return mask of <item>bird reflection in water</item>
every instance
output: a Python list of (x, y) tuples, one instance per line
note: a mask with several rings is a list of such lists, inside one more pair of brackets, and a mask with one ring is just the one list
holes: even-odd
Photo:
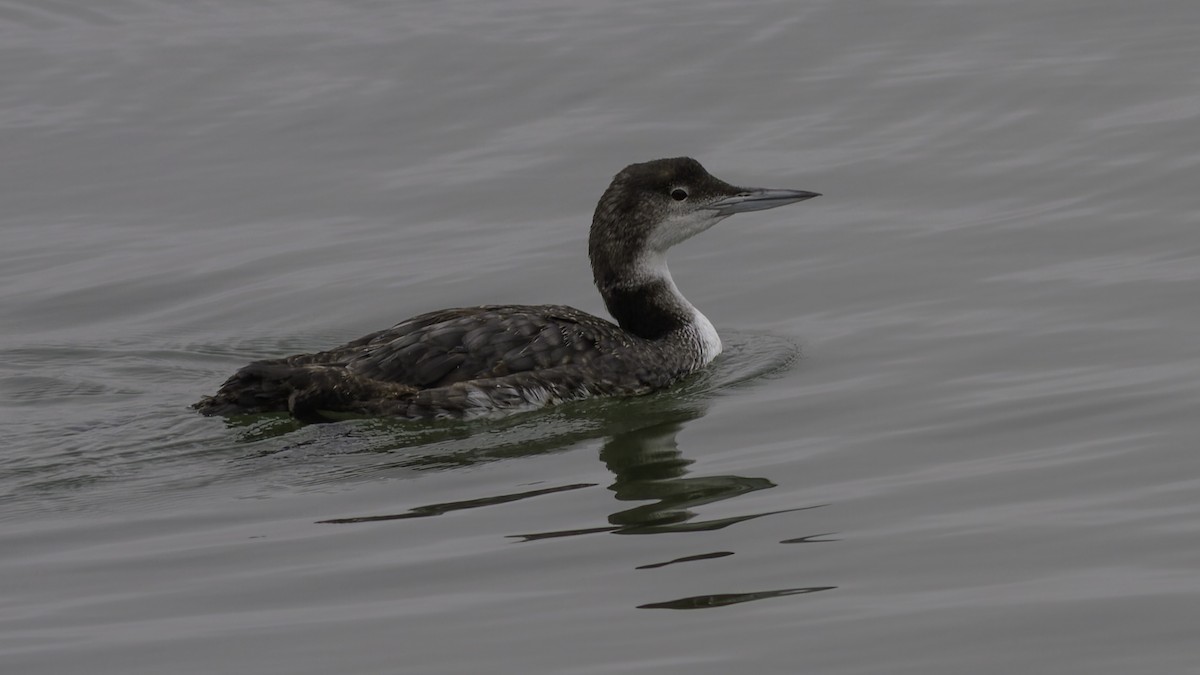
[[(666, 410), (656, 409), (653, 414), (631, 416), (629, 407), (612, 412), (605, 429), (611, 434), (602, 446), (599, 457), (615, 478), (608, 488), (619, 502), (646, 502), (608, 515), (608, 526), (509, 535), (524, 542), (601, 533), (646, 534), (713, 531), (758, 518), (788, 512), (819, 508), (822, 504), (708, 519), (697, 519), (695, 508), (777, 486), (767, 478), (729, 475), (689, 476), (689, 468), (695, 461), (684, 457), (676, 439), (688, 422), (702, 416), (707, 409), (700, 401), (673, 401)], [(436, 516), (451, 512), (490, 506), (557, 493), (597, 487), (587, 483), (573, 483), (462, 501), (424, 505), (399, 514), (345, 518), (321, 521), (325, 523), (360, 523)], [(640, 604), (642, 609), (707, 609), (760, 600), (832, 590), (834, 586), (803, 586), (730, 593), (710, 593)], [(735, 554), (731, 551), (711, 551), (638, 566), (638, 570), (652, 570), (677, 564), (724, 558)], [(823, 533), (781, 541), (791, 543), (830, 541)], [(577, 439), (562, 444), (574, 447)]]
[[(616, 478), (608, 488), (620, 502), (650, 502), (612, 513), (608, 518), (608, 526), (512, 535), (516, 539), (528, 541), (605, 532), (640, 534), (718, 530), (738, 523), (775, 514), (817, 508), (822, 504), (696, 521), (696, 507), (775, 487), (767, 478), (730, 475), (688, 476), (688, 467), (695, 461), (684, 457), (678, 446), (677, 436), (687, 422), (705, 415), (706, 407), (695, 401), (675, 401), (664, 410), (641, 410), (648, 415), (613, 414), (603, 428), (611, 434), (600, 451), (600, 458)], [(328, 519), (318, 522), (341, 524), (399, 520), (435, 516), (451, 512), (492, 506), (562, 492), (596, 487), (589, 483), (574, 483), (460, 501), (422, 505), (401, 513)], [(581, 440), (572, 434), (570, 440), (564, 439), (555, 449), (572, 446)], [(540, 453), (557, 444), (546, 442)], [(612, 413), (629, 413), (630, 409), (623, 409)]]
[(514, 535), (523, 540), (535, 540), (607, 531), (622, 534), (644, 534), (717, 530), (742, 522), (779, 513), (815, 508), (822, 505), (802, 507), (697, 521), (692, 508), (775, 487), (775, 483), (765, 478), (730, 475), (688, 476), (688, 467), (695, 461), (684, 457), (678, 446), (677, 435), (689, 420), (701, 417), (705, 409), (685, 408), (675, 410), (672, 419), (614, 434), (603, 446), (599, 457), (616, 478), (609, 488), (620, 502), (651, 502), (615, 512), (607, 518), (611, 526), (572, 530)]

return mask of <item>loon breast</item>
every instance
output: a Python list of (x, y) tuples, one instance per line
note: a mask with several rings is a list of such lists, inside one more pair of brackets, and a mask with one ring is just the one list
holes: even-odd
[(589, 238), (589, 254), (597, 287), (616, 323), (562, 305), (495, 305), (442, 310), (424, 314), (326, 351), (253, 362), (237, 371), (213, 394), (193, 406), (208, 416), (287, 412), (304, 421), (324, 421), (328, 412), (420, 418), (466, 418), (514, 411), (592, 397), (638, 395), (664, 388), (713, 361), (721, 353), (721, 341), (711, 322), (680, 294), (665, 264), (666, 249), (735, 213), (775, 207), (818, 196), (812, 192), (734, 187), (709, 175), (694, 159), (676, 158), (631, 165), (616, 175), (597, 206)]

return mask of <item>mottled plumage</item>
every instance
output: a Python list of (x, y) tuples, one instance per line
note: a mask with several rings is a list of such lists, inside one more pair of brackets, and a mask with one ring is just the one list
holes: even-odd
[(194, 406), (205, 414), (241, 414), (286, 411), (305, 421), (321, 421), (323, 411), (418, 418), (465, 417), (536, 407), (589, 397), (636, 395), (663, 388), (706, 365), (721, 349), (712, 325), (678, 292), (664, 262), (666, 249), (736, 212), (766, 208), (817, 196), (809, 192), (737, 188), (711, 177), (694, 159), (679, 158), (632, 165), (617, 175), (597, 206), (588, 245), (596, 283), (618, 325), (567, 306), (497, 305), (443, 310), (424, 314), (326, 351), (251, 363), (234, 374), (213, 397), (206, 397)]

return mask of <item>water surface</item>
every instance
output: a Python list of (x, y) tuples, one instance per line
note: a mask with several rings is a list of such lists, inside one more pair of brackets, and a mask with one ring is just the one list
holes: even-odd
[[(5, 673), (947, 673), (1196, 673), (1195, 619), (1200, 613), (1196, 439), (1200, 437), (1200, 257), (1197, 124), (1200, 116), (1200, 9), (1176, 0), (1120, 7), (1081, 2), (610, 2), (570, 8), (546, 3), (233, 2), (227, 0), (0, 1), (0, 251), (0, 665)], [(727, 352), (709, 373), (653, 398), (577, 405), (475, 425), (359, 420), (306, 428), (276, 417), (232, 425), (187, 409), (247, 360), (326, 347), (434, 308), (502, 302), (550, 302), (603, 312), (586, 267), (586, 228), (598, 193), (625, 163), (687, 153), (731, 183), (818, 190), (818, 201), (730, 220), (672, 253), (675, 280), (726, 337)]]

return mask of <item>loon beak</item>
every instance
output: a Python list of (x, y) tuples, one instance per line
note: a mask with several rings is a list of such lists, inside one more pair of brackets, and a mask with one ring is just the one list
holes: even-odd
[(739, 213), (764, 210), (798, 202), (820, 196), (819, 193), (799, 190), (752, 188), (742, 188), (736, 195), (730, 196), (708, 205), (704, 208), (715, 210), (722, 216), (726, 216)]

